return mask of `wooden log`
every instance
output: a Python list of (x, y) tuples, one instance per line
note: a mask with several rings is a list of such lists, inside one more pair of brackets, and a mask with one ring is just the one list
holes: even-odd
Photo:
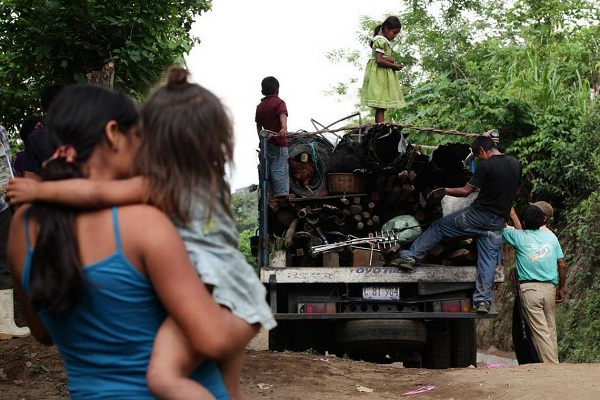
[(292, 243), (292, 238), (296, 231), (296, 228), (298, 224), (299, 220), (297, 217), (290, 225), (286, 231), (286, 232), (284, 236), (284, 244), (286, 248), (290, 247)]
[(356, 214), (360, 214), (363, 210), (363, 206), (359, 204), (354, 204), (350, 206), (350, 210), (351, 214), (356, 215)]
[(438, 257), (447, 250), (447, 248), (444, 244), (440, 243), (434, 247), (434, 248), (429, 251), (429, 254), (434, 257)]
[(358, 230), (363, 230), (365, 226), (365, 225), (362, 221), (357, 223), (356, 228)]
[(458, 249), (454, 251), (444, 257), (445, 259), (449, 259), (453, 260), (466, 258), (470, 255), (470, 251), (467, 249)]
[(364, 211), (359, 215), (361, 215), (363, 219), (369, 219), (371, 215), (370, 214), (369, 212), (365, 211)]
[(361, 203), (361, 198), (359, 197), (354, 197), (352, 200), (353, 204), (358, 205)]
[(350, 204), (350, 200), (348, 198), (344, 197), (340, 199), (340, 203), (341, 201), (342, 205), (345, 205), (346, 206)]
[(428, 207), (433, 207), (441, 203), (442, 200), (445, 195), (445, 188), (437, 188), (428, 193), (427, 197), (426, 198), (426, 203)]
[(340, 266), (339, 263), (339, 253), (335, 252), (325, 252), (327, 253), (323, 253), (323, 267), (326, 268), (336, 268)]
[(354, 214), (353, 217), (354, 220), (358, 222), (360, 222), (363, 218), (361, 214)]
[(397, 179), (403, 181), (408, 178), (409, 172), (406, 170), (404, 170), (397, 174)]
[(402, 187), (400, 186), (394, 186), (389, 192), (386, 197), (385, 202), (385, 206), (389, 206), (395, 203), (399, 196), (402, 191)]
[(425, 212), (421, 209), (420, 209), (416, 211), (413, 216), (420, 222), (424, 222), (426, 220), (426, 216)]
[(335, 212), (339, 210), (339, 208), (335, 206), (330, 204), (324, 203), (322, 206), (323, 211), (330, 212)]
[(415, 188), (412, 184), (408, 183), (404, 183), (401, 187), (402, 192), (404, 193), (408, 193), (412, 194), (414, 192)]

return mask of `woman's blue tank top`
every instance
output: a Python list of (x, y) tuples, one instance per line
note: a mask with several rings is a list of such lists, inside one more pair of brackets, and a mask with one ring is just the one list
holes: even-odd
[[(118, 223), (117, 208), (112, 208), (113, 226), (117, 249), (115, 253), (83, 268), (84, 282), (84, 293), (82, 301), (73, 312), (59, 316), (47, 314), (44, 310), (39, 310), (39, 315), (61, 354), (66, 366), (70, 399), (153, 399), (146, 385), (146, 372), (155, 336), (167, 314), (148, 279), (133, 266), (123, 253)], [(206, 361), (192, 374), (192, 378), (204, 386), (218, 399), (229, 399), (218, 367), (214, 361)], [(25, 292), (29, 294), (33, 248), (30, 241), (28, 227), (28, 216), (26, 219), (27, 256), (23, 271), (22, 282)]]

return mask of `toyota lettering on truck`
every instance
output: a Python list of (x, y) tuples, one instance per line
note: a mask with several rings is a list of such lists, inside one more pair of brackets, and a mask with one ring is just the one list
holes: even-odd
[[(474, 167), (469, 144), (472, 136), (480, 135), (387, 123), (362, 126), (358, 113), (325, 126), (313, 120), (316, 132), (300, 132), (288, 135), (290, 167), (290, 197), (274, 206), (269, 201), (267, 183), (266, 138), (273, 132), (261, 131), (259, 214), (259, 235), (253, 241), (260, 267), (260, 277), (267, 289), (269, 302), (279, 326), (269, 333), (269, 350), (314, 351), (382, 363), (401, 361), (407, 367), (446, 368), (476, 365), (476, 319), (497, 317), (494, 304), (491, 313), (483, 315), (472, 312), (472, 301), (477, 273), (477, 245), (472, 237), (444, 240), (429, 252), (422, 262), (406, 272), (400, 264), (400, 251), (407, 248), (432, 222), (449, 212), (467, 206), (474, 196), (465, 199), (439, 195), (438, 187), (462, 187), (472, 176)], [(456, 136), (456, 142), (442, 145), (419, 145), (409, 142), (412, 131)], [(269, 263), (274, 242), (284, 243), (285, 255), (280, 264)], [(496, 269), (495, 284), (504, 282), (504, 271), (500, 261)], [(333, 129), (334, 125), (347, 120), (359, 122), (356, 127)]]

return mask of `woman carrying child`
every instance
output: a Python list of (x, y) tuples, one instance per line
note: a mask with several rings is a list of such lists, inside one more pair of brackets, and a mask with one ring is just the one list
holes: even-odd
[[(244, 350), (249, 333), (242, 331), (229, 312), (218, 306), (191, 266), (185, 247), (172, 223), (165, 214), (147, 205), (129, 205), (96, 210), (86, 210), (44, 202), (19, 207), (13, 218), (8, 245), (9, 260), (24, 314), (33, 334), (42, 344), (56, 344), (65, 363), (71, 399), (154, 399), (147, 386), (146, 375), (156, 336), (167, 316), (178, 326), (194, 352), (210, 359), (225, 359)], [(50, 108), (47, 124), (48, 134), (60, 144), (51, 158), (44, 163), (41, 187), (59, 179), (63, 182), (119, 182), (131, 176), (132, 164), (139, 147), (138, 115), (135, 104), (122, 93), (91, 85), (76, 85), (65, 88)], [(189, 371), (195, 383), (205, 389), (205, 398), (229, 399), (216, 362), (208, 361)], [(75, 195), (75, 189), (66, 195)]]
[[(226, 178), (226, 166), (233, 158), (233, 132), (230, 119), (220, 101), (209, 91), (199, 85), (188, 82), (188, 71), (181, 68), (173, 68), (169, 71), (167, 83), (154, 92), (141, 111), (142, 140), (136, 162), (138, 177), (114, 182), (91, 182), (83, 180), (36, 184), (30, 181), (16, 180), (11, 182), (10, 195), (13, 201), (28, 201), (32, 199), (92, 207), (145, 202), (155, 206), (171, 217), (185, 243), (191, 261), (202, 280), (212, 291), (213, 298), (231, 315), (235, 329), (249, 342), (261, 325), (268, 330), (276, 325), (266, 300), (266, 290), (238, 248), (238, 236), (230, 208), (230, 190)], [(167, 399), (189, 399), (200, 394), (206, 395), (206, 390), (195, 381), (187, 378), (206, 355), (195, 353), (175, 323), (167, 319), (157, 336), (148, 372), (148, 386), (157, 397)], [(219, 363), (229, 395), (235, 399), (245, 398), (239, 384), (244, 353), (242, 349)]]

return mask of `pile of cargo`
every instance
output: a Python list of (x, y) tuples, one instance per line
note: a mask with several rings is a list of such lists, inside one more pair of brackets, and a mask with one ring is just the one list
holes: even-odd
[[(432, 222), (442, 216), (442, 191), (434, 189), (445, 187), (463, 187), (472, 174), (468, 168), (470, 151), (467, 144), (449, 144), (440, 146), (427, 156), (420, 146), (411, 144), (400, 126), (379, 124), (345, 134), (334, 147), (323, 137), (305, 137), (290, 140), (290, 199), (269, 212), (269, 235), (284, 243), (287, 253), (287, 266), (302, 267), (317, 266), (352, 266), (357, 258), (368, 256), (370, 265), (382, 266), (390, 262), (399, 249), (407, 245)], [(475, 247), (471, 238), (442, 243), (430, 252), (425, 262), (450, 265), (467, 265), (476, 259)]]

